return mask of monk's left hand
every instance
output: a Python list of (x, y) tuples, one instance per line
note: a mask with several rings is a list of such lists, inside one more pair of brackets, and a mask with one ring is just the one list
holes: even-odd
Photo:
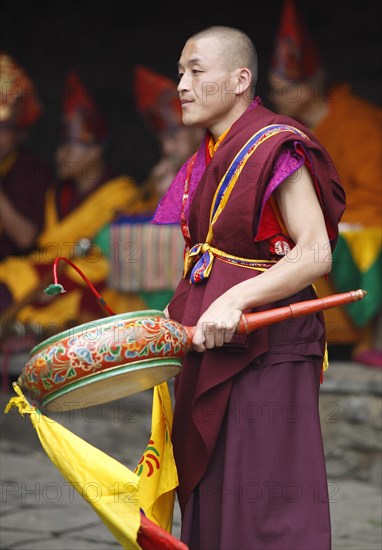
[(195, 333), (192, 341), (194, 350), (199, 352), (203, 352), (207, 349), (211, 349), (215, 347), (220, 347), (231, 341), (241, 317), (242, 311), (238, 309), (229, 297), (224, 294), (213, 302), (209, 308), (202, 315), (197, 323)]

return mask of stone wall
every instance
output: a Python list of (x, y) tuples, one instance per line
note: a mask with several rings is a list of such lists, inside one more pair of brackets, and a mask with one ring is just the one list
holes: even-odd
[(379, 486), (382, 482), (381, 470), (382, 464), (382, 438), (381, 434), (382, 422), (382, 370), (368, 367), (348, 362), (333, 362), (325, 374), (325, 378), (320, 391), (320, 416), (326, 459), (328, 478), (350, 478), (370, 482)]

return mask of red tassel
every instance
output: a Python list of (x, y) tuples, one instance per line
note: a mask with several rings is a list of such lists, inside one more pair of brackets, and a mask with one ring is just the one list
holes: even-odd
[(320, 384), (322, 384), (324, 380), (324, 373), (323, 368), (321, 368), (320, 377)]

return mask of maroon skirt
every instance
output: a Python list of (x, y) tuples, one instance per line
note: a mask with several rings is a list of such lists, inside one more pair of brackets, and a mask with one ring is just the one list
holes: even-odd
[(245, 369), (236, 376), (217, 444), (205, 475), (188, 500), (182, 522), (182, 540), (193, 550), (329, 550), (331, 546), (331, 529), (326, 471), (318, 405), (321, 358), (292, 356), (280, 357), (267, 355)]

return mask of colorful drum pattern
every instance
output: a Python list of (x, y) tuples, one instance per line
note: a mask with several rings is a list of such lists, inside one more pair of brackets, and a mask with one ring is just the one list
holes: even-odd
[[(190, 347), (190, 341), (182, 325), (165, 317), (162, 311), (148, 310), (117, 315), (78, 326), (51, 337), (32, 349), (30, 357), (19, 378), (18, 383), (27, 396), (49, 410), (59, 405), (62, 410), (80, 408), (113, 400), (147, 389), (176, 375), (180, 370), (182, 360)], [(76, 401), (68, 400), (69, 393)]]

